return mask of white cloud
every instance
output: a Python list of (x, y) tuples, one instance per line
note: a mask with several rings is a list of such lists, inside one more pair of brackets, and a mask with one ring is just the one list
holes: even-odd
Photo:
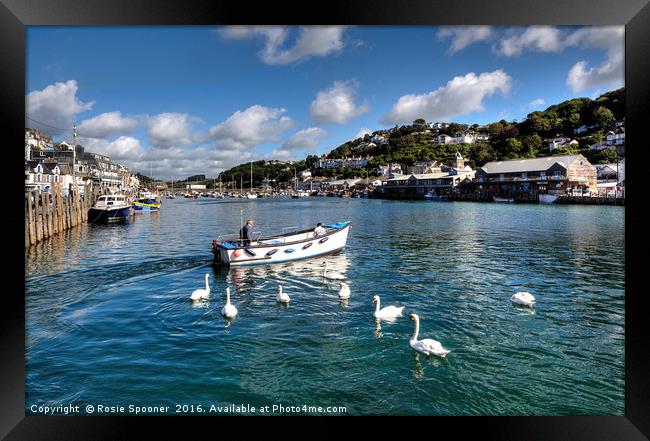
[(366, 103), (358, 105), (355, 102), (355, 97), (358, 84), (356, 81), (335, 81), (332, 87), (318, 92), (316, 97), (310, 106), (310, 113), (319, 123), (329, 123), (333, 122), (341, 124), (368, 111), (368, 107)]
[(602, 87), (621, 87), (624, 83), (624, 27), (620, 26), (609, 26), (611, 27), (584, 28), (577, 31), (568, 37), (567, 44), (580, 46), (586, 48), (597, 48), (606, 50), (606, 60), (599, 66), (589, 68), (586, 61), (579, 61), (568, 72), (566, 83), (575, 93), (587, 89)]
[(381, 121), (385, 124), (392, 124), (409, 123), (418, 118), (423, 118), (429, 121), (436, 121), (483, 110), (483, 100), (497, 92), (505, 93), (509, 92), (512, 81), (511, 77), (501, 70), (482, 73), (477, 76), (474, 72), (461, 76), (454, 77), (444, 86), (427, 94), (417, 95), (413, 94), (402, 96), (392, 107), (390, 111)]
[(112, 142), (104, 139), (94, 138), (79, 137), (79, 144), (83, 145), (86, 151), (101, 154), (108, 156), (113, 160), (119, 163), (126, 161), (137, 161), (142, 157), (145, 151), (141, 145), (139, 140), (135, 138), (126, 136), (121, 136)]
[(343, 34), (346, 28), (345, 26), (303, 26), (299, 28), (299, 34), (292, 47), (285, 49), (281, 48), (289, 36), (290, 28), (283, 26), (229, 26), (219, 30), (220, 35), (227, 39), (237, 40), (261, 37), (266, 40), (264, 49), (259, 52), (260, 57), (266, 64), (279, 65), (288, 64), (309, 58), (313, 56), (324, 56), (338, 52), (343, 48)]
[(327, 135), (326, 131), (317, 127), (313, 127), (305, 129), (299, 131), (293, 135), (282, 145), (285, 150), (310, 149), (313, 149), (317, 147), (322, 139)]
[(493, 34), (490, 26), (447, 26), (441, 28), (437, 34), (438, 39), (452, 38), (452, 43), (447, 52), (450, 54), (457, 52), (474, 43), (486, 40)]
[(532, 26), (523, 31), (515, 29), (508, 32), (506, 36), (493, 49), (496, 54), (508, 57), (518, 56), (527, 51), (558, 53), (570, 47), (579, 47), (589, 49), (603, 49), (606, 55), (604, 62), (600, 66), (589, 67), (587, 61), (582, 60), (573, 65), (567, 74), (566, 83), (574, 92), (600, 87), (621, 87), (624, 83), (624, 37), (625, 31), (623, 26), (584, 27), (577, 30), (564, 32), (559, 28), (547, 26)]
[(526, 50), (542, 52), (561, 52), (564, 48), (561, 34), (558, 28), (550, 26), (529, 26), (522, 33), (517, 29), (510, 30), (507, 34), (508, 36), (502, 39), (493, 49), (496, 54), (508, 57), (518, 56)]
[(80, 136), (98, 138), (106, 138), (123, 133), (129, 133), (135, 130), (140, 123), (139, 118), (133, 117), (123, 117), (120, 111), (115, 111), (101, 114), (92, 118), (85, 120), (76, 128)]
[(290, 127), (293, 123), (291, 118), (283, 115), (287, 109), (279, 108), (270, 108), (259, 105), (254, 105), (242, 111), (237, 111), (224, 122), (214, 126), (209, 129), (208, 140), (217, 140), (217, 146), (233, 150), (240, 150), (267, 142), (274, 142), (278, 141), (283, 131)]
[(545, 100), (541, 98), (540, 98), (532, 100), (529, 104), (529, 107), (534, 108), (536, 108), (545, 104)]
[[(26, 110), (27, 116), (32, 119), (25, 119), (26, 127), (35, 127), (44, 132), (53, 135), (64, 132), (54, 127), (62, 129), (71, 130), (73, 125), (74, 117), (78, 114), (91, 109), (95, 102), (82, 102), (76, 95), (78, 90), (78, 86), (76, 80), (69, 80), (65, 82), (58, 82), (48, 86), (41, 90), (33, 91), (26, 96)], [(35, 120), (53, 127), (47, 127), (32, 121)]]
[(148, 133), (150, 144), (155, 147), (160, 148), (168, 148), (174, 146), (189, 145), (192, 141), (192, 130), (191, 123), (195, 120), (190, 115), (182, 113), (162, 113), (150, 118), (148, 124)]
[(355, 139), (363, 137), (367, 134), (372, 134), (372, 132), (369, 128), (363, 127), (357, 132), (357, 133), (354, 138)]

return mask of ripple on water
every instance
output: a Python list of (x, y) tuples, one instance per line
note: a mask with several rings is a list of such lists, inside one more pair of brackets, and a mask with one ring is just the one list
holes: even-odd
[[(510, 415), (623, 415), (624, 406), (624, 272), (623, 211), (616, 207), (554, 207), (460, 203), (437, 204), (323, 198), (301, 201), (281, 200), (246, 202), (167, 201), (159, 214), (137, 216), (130, 224), (115, 226), (85, 225), (32, 247), (26, 255), (27, 402), (61, 403), (110, 399), (119, 403), (217, 403), (346, 405), (350, 414)], [(278, 230), (283, 226), (351, 219), (349, 246), (344, 254), (288, 264), (231, 269), (211, 267), (210, 242), (220, 232), (239, 231), (240, 208), (264, 231)], [(414, 328), (407, 315), (414, 312), (421, 316), (420, 338), (434, 338), (452, 351), (446, 359), (418, 355), (407, 345)], [(372, 295), (380, 295), (383, 305), (406, 305), (404, 316), (393, 322), (374, 321)], [(345, 305), (338, 300), (339, 282), (323, 279), (323, 261), (328, 261), (328, 269), (346, 275), (352, 293)], [(534, 309), (516, 308), (509, 299), (516, 291), (529, 291), (538, 299)], [(232, 323), (220, 317), (227, 286), (240, 313)], [(208, 301), (192, 303), (188, 296), (202, 286), (207, 272), (212, 293)], [(292, 299), (288, 306), (279, 305), (275, 299), (279, 284)]]

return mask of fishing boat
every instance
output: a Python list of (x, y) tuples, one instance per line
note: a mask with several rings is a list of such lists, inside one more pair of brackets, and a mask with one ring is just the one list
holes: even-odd
[(493, 197), (494, 202), (506, 203), (510, 203), (514, 202), (514, 200), (513, 198), (495, 197), (497, 196)]
[(232, 266), (244, 266), (285, 262), (305, 259), (339, 253), (345, 248), (350, 225), (349, 221), (337, 222), (339, 223), (325, 225), (325, 234), (315, 235), (313, 228), (290, 232), (271, 236), (263, 237), (258, 233), (259, 237), (253, 240), (251, 244), (245, 245), (238, 235), (220, 236), (214, 241), (212, 250), (214, 257), (214, 264)]
[(136, 212), (159, 211), (161, 206), (161, 202), (157, 195), (147, 192), (142, 192), (139, 196), (132, 204), (134, 209)]
[(118, 222), (127, 220), (129, 215), (131, 214), (131, 206), (125, 195), (119, 194), (107, 195), (100, 196), (96, 203), (88, 212), (88, 219), (89, 223), (100, 222)]

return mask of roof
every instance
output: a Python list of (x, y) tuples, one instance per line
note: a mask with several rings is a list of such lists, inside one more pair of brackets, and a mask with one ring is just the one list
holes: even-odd
[(576, 155), (554, 156), (520, 160), (498, 161), (488, 162), (480, 168), (486, 173), (490, 174), (499, 173), (530, 172), (539, 171), (545, 171), (557, 163), (566, 168), (577, 159), (580, 158), (584, 159), (583, 155)]

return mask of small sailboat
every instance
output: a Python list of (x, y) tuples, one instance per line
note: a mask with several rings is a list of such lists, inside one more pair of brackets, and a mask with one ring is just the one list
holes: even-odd
[(246, 196), (247, 199), (257, 199), (258, 197), (258, 195), (257, 194), (253, 192), (253, 177), (252, 166), (252, 162), (251, 160), (250, 167), (250, 190), (248, 194)]

